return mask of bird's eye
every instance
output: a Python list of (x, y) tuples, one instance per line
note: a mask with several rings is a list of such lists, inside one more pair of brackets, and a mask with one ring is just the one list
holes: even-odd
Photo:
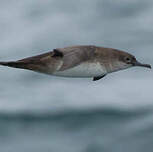
[(130, 60), (131, 59), (127, 57), (126, 60), (127, 61), (129, 62)]
[(127, 64), (130, 64), (131, 62), (131, 58), (127, 57), (126, 56), (125, 60)]

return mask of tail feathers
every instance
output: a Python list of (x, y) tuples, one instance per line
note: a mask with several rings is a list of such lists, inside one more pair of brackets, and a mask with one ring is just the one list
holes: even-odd
[(21, 62), (13, 61), (9, 62), (0, 62), (0, 65), (11, 67), (18, 68), (23, 68), (25, 64)]

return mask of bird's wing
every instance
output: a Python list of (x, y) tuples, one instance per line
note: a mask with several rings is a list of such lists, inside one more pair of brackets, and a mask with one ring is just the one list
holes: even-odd
[(101, 79), (105, 77), (106, 75), (105, 73), (104, 75), (95, 77), (93, 77), (93, 81), (96, 81)]
[(75, 47), (75, 46), (73, 47), (61, 48), (53, 50), (56, 52), (56, 53), (60, 55), (60, 53), (64, 54), (62, 55), (61, 56), (63, 63), (63, 64), (59, 70), (62, 71), (73, 67), (82, 63), (83, 62), (87, 61), (93, 58), (95, 49), (97, 48), (93, 46), (77, 46)]

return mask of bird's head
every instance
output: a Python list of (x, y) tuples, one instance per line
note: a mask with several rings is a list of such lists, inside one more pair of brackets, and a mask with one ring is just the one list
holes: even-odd
[(128, 53), (123, 52), (125, 53), (122, 53), (119, 57), (119, 61), (123, 62), (125, 65), (129, 67), (136, 66), (150, 68), (151, 70), (151, 65), (147, 64), (145, 64), (138, 62), (136, 58), (134, 58), (136, 57)]
[(132, 67), (139, 66), (139, 67), (143, 67), (151, 69), (151, 65), (147, 64), (140, 63), (135, 57), (135, 56), (132, 55), (126, 52), (121, 51), (117, 50), (113, 50), (113, 54), (112, 52), (113, 55), (111, 60), (112, 62), (109, 67), (110, 67), (109, 70), (111, 72), (112, 72), (125, 69)]

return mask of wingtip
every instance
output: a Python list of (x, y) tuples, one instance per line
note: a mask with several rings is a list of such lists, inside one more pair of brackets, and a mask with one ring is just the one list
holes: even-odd
[(63, 53), (57, 49), (55, 49), (54, 48), (52, 57), (63, 57)]

